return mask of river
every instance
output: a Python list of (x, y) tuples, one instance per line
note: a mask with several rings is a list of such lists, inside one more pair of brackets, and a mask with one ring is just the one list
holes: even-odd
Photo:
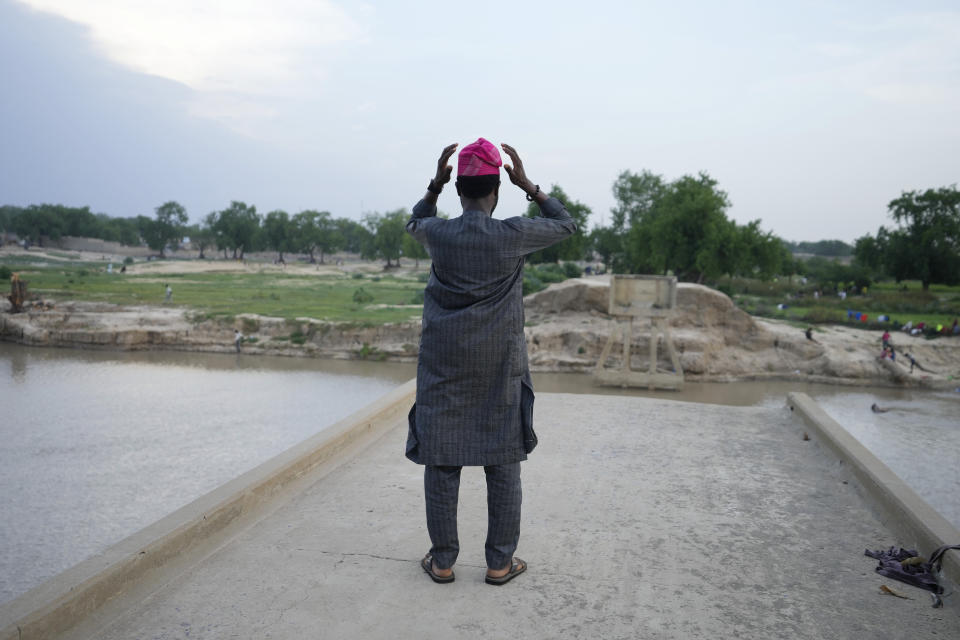
[[(346, 416), (415, 375), (413, 364), (202, 353), (81, 351), (0, 345), (0, 391), (0, 601), (6, 601), (107, 547)], [(783, 406), (787, 391), (805, 391), (952, 522), (960, 527), (960, 393), (931, 393), (776, 382), (720, 384), (687, 384), (682, 392), (652, 392), (594, 387), (586, 374), (534, 374), (538, 392), (626, 394), (718, 404)], [(892, 411), (875, 415), (868, 407), (875, 402)]]

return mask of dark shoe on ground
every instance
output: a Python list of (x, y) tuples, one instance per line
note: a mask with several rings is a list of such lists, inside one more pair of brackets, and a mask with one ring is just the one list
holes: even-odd
[(502, 576), (498, 577), (492, 577), (488, 574), (485, 578), (485, 583), (498, 586), (505, 584), (518, 575), (524, 572), (527, 568), (526, 562), (519, 558), (514, 557), (512, 560), (511, 566), (508, 572)]
[(451, 571), (450, 575), (444, 576), (438, 575), (435, 571), (433, 565), (433, 560), (432, 555), (428, 553), (421, 562), (421, 566), (425, 572), (429, 575), (434, 582), (442, 584), (452, 583), (455, 579), (455, 574)]

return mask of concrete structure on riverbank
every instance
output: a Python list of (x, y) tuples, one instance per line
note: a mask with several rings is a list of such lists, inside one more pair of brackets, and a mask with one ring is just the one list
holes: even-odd
[[(483, 541), (486, 519), (482, 470), (465, 469), (460, 504), (461, 555), (455, 584), (437, 586), (417, 565), (428, 546), (422, 504), (422, 469), (402, 458), (406, 414), (414, 389), (411, 382), (376, 403), (0, 609), (0, 638), (319, 638), (490, 637), (555, 638), (864, 638), (953, 637), (960, 635), (960, 602), (952, 595), (943, 609), (932, 609), (927, 593), (877, 576), (863, 550), (916, 545), (927, 555), (936, 537), (958, 536), (957, 530), (932, 512), (869, 454), (859, 450), (803, 395), (791, 397), (784, 408), (725, 407), (626, 397), (542, 394), (537, 398), (536, 422), (541, 444), (524, 466), (524, 520), (519, 551), (531, 569), (502, 589), (483, 584)], [(913, 599), (904, 600), (879, 593), (883, 583)], [(947, 567), (957, 578), (957, 553), (951, 552)]]

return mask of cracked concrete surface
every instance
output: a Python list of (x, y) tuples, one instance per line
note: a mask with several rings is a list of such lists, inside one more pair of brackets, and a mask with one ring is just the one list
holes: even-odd
[[(862, 504), (853, 477), (815, 442), (802, 440), (804, 427), (784, 409), (725, 407), (626, 397), (542, 394), (537, 397), (536, 423), (541, 445), (523, 466), (524, 518), (518, 555), (530, 563), (528, 572), (502, 588), (484, 585), (485, 490), (481, 468), (464, 469), (459, 513), (461, 549), (454, 584), (436, 585), (420, 570), (419, 561), (428, 548), (422, 500), (422, 469), (402, 457), (406, 428), (400, 423), (362, 454), (312, 486), (145, 599), (129, 603), (126, 612), (88, 637), (111, 639), (144, 638), (620, 638), (894, 638), (960, 637), (960, 596), (947, 597), (945, 609), (932, 609), (927, 593), (879, 577), (863, 551), (901, 544)], [(900, 600), (878, 592), (885, 582), (914, 599)]]

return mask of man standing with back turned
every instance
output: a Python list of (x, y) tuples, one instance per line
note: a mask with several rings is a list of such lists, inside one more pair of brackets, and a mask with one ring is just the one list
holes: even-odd
[(491, 218), (499, 197), (501, 156), (496, 147), (482, 137), (459, 152), (456, 186), (463, 210), (462, 216), (448, 220), (436, 217), (438, 196), (451, 177), (452, 167), (447, 164), (458, 144), (445, 147), (423, 199), (415, 206), (406, 230), (427, 248), (433, 263), (425, 293), (417, 376), (416, 403), (410, 412), (406, 457), (423, 466), (427, 524), (432, 546), (420, 565), (436, 583), (454, 582), (453, 566), (458, 556), (457, 507), (461, 466), (484, 466), (487, 486), (488, 525), (485, 549), (488, 584), (502, 585), (526, 570), (526, 563), (513, 555), (518, 542), (521, 512), (520, 464), (538, 443), (532, 425), (534, 395), (527, 362), (522, 295), (524, 256), (559, 242), (577, 229), (561, 201), (547, 196), (526, 175), (521, 159), (510, 145), (501, 145), (514, 164), (503, 166), (511, 181), (541, 208), (541, 217)]

